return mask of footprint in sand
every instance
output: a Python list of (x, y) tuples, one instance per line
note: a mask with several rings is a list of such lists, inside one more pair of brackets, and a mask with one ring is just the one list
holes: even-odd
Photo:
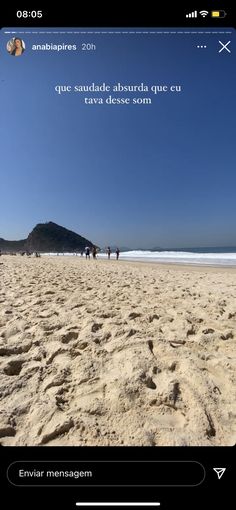
[(94, 323), (91, 328), (92, 333), (93, 332), (96, 332), (103, 327), (103, 324), (101, 323)]
[(61, 338), (62, 343), (66, 343), (66, 344), (70, 342), (72, 340), (74, 340), (78, 338), (78, 332), (74, 331), (69, 331), (69, 332), (64, 334)]
[(141, 317), (141, 313), (133, 312), (131, 312), (128, 317), (130, 319), (134, 319), (140, 317)]
[(19, 359), (17, 360), (10, 360), (7, 364), (3, 370), (6, 375), (11, 376), (19, 375), (21, 371), (24, 361)]

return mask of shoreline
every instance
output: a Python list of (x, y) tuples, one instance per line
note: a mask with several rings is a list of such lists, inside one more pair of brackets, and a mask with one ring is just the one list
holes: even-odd
[[(151, 265), (154, 267), (157, 265), (160, 269), (163, 266), (169, 268), (167, 269), (182, 267), (191, 268), (202, 268), (200, 269), (206, 268), (219, 269), (221, 268), (225, 270), (229, 269), (233, 269), (235, 273), (236, 269), (236, 265), (210, 264), (190, 263), (178, 262), (180, 263), (174, 262), (173, 263), (167, 262), (163, 262), (151, 260), (150, 261), (137, 259), (133, 259), (129, 260), (119, 259), (118, 263), (119, 262), (126, 263), (124, 262), (133, 263), (140, 263), (144, 264)], [(117, 262), (114, 260), (113, 258), (114, 262)]]
[[(101, 261), (110, 263), (113, 262), (134, 264), (139, 263), (153, 266), (173, 268), (181, 267), (196, 268), (211, 268), (229, 270), (236, 270), (236, 264), (212, 263), (198, 262), (174, 261), (172, 262), (168, 260), (164, 261), (159, 260), (154, 258), (137, 257), (130, 258), (132, 257), (122, 258), (121, 254), (118, 260), (113, 255), (109, 261), (105, 253), (102, 257), (98, 254), (95, 260), (101, 262)], [(68, 259), (85, 260), (85, 253), (81, 258), (81, 254), (69, 253), (61, 254), (53, 253), (49, 253), (37, 252), (40, 253), (40, 257), (52, 259), (56, 258), (57, 259)], [(12, 257), (13, 254), (1, 252), (2, 257)], [(18, 253), (14, 253), (14, 256), (18, 257), (22, 254)], [(33, 252), (29, 258), (34, 258)], [(90, 260), (94, 261), (91, 253)], [(28, 258), (26, 255), (25, 258)]]
[[(114, 263), (119, 264), (121, 263), (124, 264), (126, 263), (135, 265), (136, 264), (140, 264), (147, 265), (147, 267), (156, 267), (160, 269), (163, 267), (169, 269), (176, 269), (184, 267), (191, 269), (189, 270), (196, 268), (197, 270), (206, 268), (207, 269), (219, 269), (226, 270), (230, 269), (233, 273), (236, 272), (236, 265), (210, 264), (191, 263), (173, 262), (174, 263), (167, 262), (163, 262), (151, 260), (137, 259), (125, 259), (119, 258), (118, 262), (114, 257), (109, 260), (105, 257), (99, 258), (99, 254), (95, 261), (91, 255), (90, 262)], [(68, 256), (58, 255), (54, 255), (40, 254), (44, 257), (52, 258), (53, 260), (55, 256), (58, 259), (64, 259)], [(85, 256), (81, 257), (80, 255), (76, 256), (71, 255), (67, 258), (74, 260), (74, 259), (85, 260)], [(89, 260), (86, 261), (89, 263)]]

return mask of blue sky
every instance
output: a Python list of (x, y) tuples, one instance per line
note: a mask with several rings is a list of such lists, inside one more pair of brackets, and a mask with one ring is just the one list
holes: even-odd
[[(21, 35), (27, 45), (23, 56), (16, 58), (7, 54), (5, 46), (10, 36), (1, 32), (1, 48), (0, 109), (1, 113), (0, 214), (0, 237), (11, 239), (25, 238), (37, 222), (53, 221), (79, 233), (101, 246), (112, 244), (134, 248), (165, 247), (229, 246), (236, 245), (235, 219), (236, 215), (235, 87), (235, 35), (179, 35), (109, 34), (103, 35)], [(89, 84), (93, 82), (114, 84), (118, 82), (126, 84), (182, 84), (182, 94), (160, 94), (152, 98), (152, 105), (84, 105), (82, 95), (73, 93), (58, 96), (53, 88), (58, 84)], [(97, 51), (32, 52), (31, 45), (47, 43), (79, 45), (83, 42), (94, 42)], [(225, 41), (231, 40), (231, 54), (225, 51), (219, 52), (219, 39)], [(196, 49), (198, 43), (208, 44), (206, 50)], [(128, 97), (141, 97), (138, 93)]]

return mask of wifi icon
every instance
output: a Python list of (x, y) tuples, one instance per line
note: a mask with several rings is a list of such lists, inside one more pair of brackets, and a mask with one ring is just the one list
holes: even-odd
[(206, 17), (207, 16), (209, 12), (204, 10), (200, 11), (199, 12), (199, 13), (202, 17)]

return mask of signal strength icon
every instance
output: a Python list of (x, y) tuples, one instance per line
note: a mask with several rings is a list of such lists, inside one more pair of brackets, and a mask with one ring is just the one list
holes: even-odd
[(197, 16), (197, 11), (193, 11), (193, 12), (186, 14), (186, 18), (196, 18)]
[(200, 11), (199, 13), (202, 17), (206, 17), (209, 13), (208, 11), (202, 10), (204, 11)]

